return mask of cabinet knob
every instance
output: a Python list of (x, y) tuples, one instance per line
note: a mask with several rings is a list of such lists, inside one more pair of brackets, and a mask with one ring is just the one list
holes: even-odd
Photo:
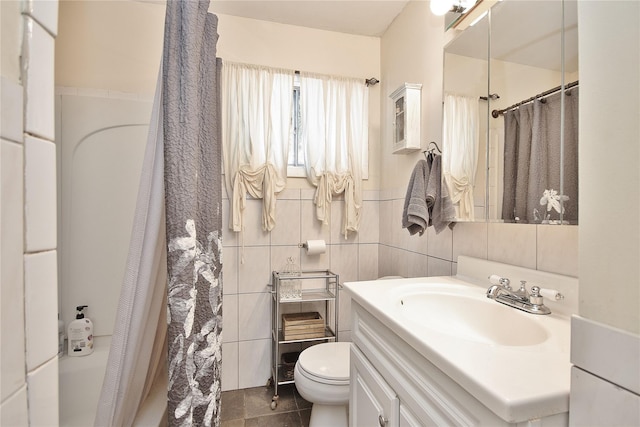
[(381, 413), (378, 418), (379, 424), (380, 427), (385, 427), (387, 424), (388, 421)]

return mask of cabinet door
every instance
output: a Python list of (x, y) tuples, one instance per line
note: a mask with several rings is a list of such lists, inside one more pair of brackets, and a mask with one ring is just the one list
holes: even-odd
[(399, 427), (399, 401), (395, 393), (358, 349), (351, 346), (351, 390), (349, 415), (350, 419), (350, 426), (355, 427), (365, 426), (372, 427)]

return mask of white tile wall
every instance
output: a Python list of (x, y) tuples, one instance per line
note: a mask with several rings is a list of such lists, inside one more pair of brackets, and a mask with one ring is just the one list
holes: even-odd
[(300, 257), (300, 265), (303, 270), (322, 270), (331, 268), (331, 264), (330, 264), (333, 245), (327, 245), (326, 252), (323, 254), (311, 255), (307, 255), (303, 250)]
[(408, 252), (406, 256), (408, 265), (407, 268), (407, 277), (423, 277), (429, 275), (428, 266), (428, 256), (419, 253), (413, 252)]
[(358, 280), (358, 249), (359, 245), (349, 244), (343, 245), (331, 245), (331, 269), (337, 274), (339, 274), (341, 282), (346, 282)]
[(334, 199), (331, 204), (331, 215), (330, 219), (331, 241), (332, 244), (340, 244), (357, 243), (359, 239), (358, 233), (349, 232), (346, 239), (343, 232), (343, 225), (345, 217), (345, 204), (344, 200), (338, 199)]
[(307, 256), (304, 250), (295, 245), (285, 246), (271, 246), (271, 256), (269, 274), (275, 270), (279, 271), (284, 269), (288, 263), (288, 259), (291, 258), (298, 267), (302, 259), (305, 259)]
[[(223, 244), (225, 247), (230, 246), (238, 246), (238, 234), (233, 232), (229, 229), (230, 211), (229, 199), (222, 199), (222, 218), (223, 240)], [(225, 191), (223, 188), (223, 194)]]
[(222, 391), (234, 390), (238, 389), (238, 380), (239, 372), (238, 361), (239, 363), (238, 354), (238, 342), (222, 343), (222, 372), (221, 377), (222, 387)]
[(452, 274), (452, 264), (450, 261), (444, 260), (438, 258), (428, 257), (428, 276), (448, 276)]
[(225, 246), (223, 253), (223, 294), (238, 294), (238, 266), (239, 262), (238, 253), (238, 248), (234, 246)]
[(0, 407), (0, 425), (5, 426), (28, 426), (28, 420), (27, 388), (25, 384), (16, 392), (5, 400), (4, 399)]
[(358, 280), (371, 280), (379, 277), (378, 270), (378, 244), (360, 244), (358, 247)]
[(381, 191), (379, 220), (380, 224), (378, 270), (379, 276), (390, 275), (415, 276), (425, 275), (425, 266), (419, 254), (428, 254), (428, 267), (427, 272), (429, 276), (455, 274), (457, 256), (463, 255), (492, 260), (520, 266), (573, 276), (577, 276), (578, 226), (529, 225), (479, 222), (475, 223), (457, 223), (452, 230), (448, 229), (437, 235), (431, 226), (423, 236), (416, 235), (409, 237), (409, 233), (398, 224), (405, 198), (399, 189)]
[(262, 339), (264, 340), (246, 341), (241, 341), (238, 345), (238, 364), (239, 368), (238, 383), (238, 388), (245, 388), (254, 387), (266, 384), (270, 376), (271, 354), (271, 339)]
[(25, 127), (25, 132), (50, 140), (55, 140), (54, 109), (54, 37), (50, 34), (31, 18), (26, 17), (25, 22), (25, 42), (23, 53), (23, 62), (27, 63), (22, 67), (26, 69), (26, 91), (25, 102), (26, 106)]
[[(1, 174), (0, 231), (2, 235), (2, 247), (0, 251), (1, 297), (0, 393), (2, 401), (0, 409), (0, 425), (58, 426), (57, 300), (56, 247), (56, 172), (55, 137), (54, 100), (54, 38), (57, 31), (58, 2), (54, 0), (26, 0), (19, 8), (6, 10), (11, 14), (3, 15), (3, 22), (11, 22), (23, 31), (20, 46), (21, 75), (19, 79), (23, 86), (3, 76), (0, 98)], [(23, 254), (45, 250), (52, 250), (51, 254)]]
[(239, 323), (239, 328), (238, 333), (240, 341), (265, 339), (270, 337), (271, 317), (271, 296), (267, 293), (256, 293), (252, 294), (240, 294), (238, 301), (239, 307), (238, 311)]
[(240, 238), (244, 240), (244, 246), (253, 246), (257, 245), (268, 246), (270, 243), (270, 234), (262, 229), (262, 212), (263, 208), (261, 200), (251, 199), (246, 200), (246, 206), (243, 219), (245, 228), (243, 234)]
[(3, 401), (25, 384), (25, 334), (24, 327), (23, 248), (23, 145), (1, 140), (0, 155), (1, 192), (2, 200), (0, 204), (0, 224), (2, 236), (0, 255), (1, 294), (0, 325), (1, 331), (0, 396)]
[(488, 249), (488, 223), (458, 223), (454, 226), (453, 233), (453, 240), (452, 255), (454, 262), (461, 255), (470, 256), (483, 259), (487, 259)]
[(551, 225), (537, 225), (537, 269), (571, 276), (578, 277), (579, 267), (578, 247), (576, 243), (578, 240), (578, 226), (564, 226), (560, 227)]
[(267, 284), (269, 283), (271, 275), (270, 260), (270, 248), (267, 246), (247, 246), (239, 250), (244, 252), (244, 258), (245, 262), (239, 264), (238, 273), (238, 277), (239, 281), (238, 286), (239, 293), (243, 294), (247, 293), (266, 292), (268, 289)]
[(56, 248), (57, 236), (56, 155), (56, 147), (54, 143), (37, 138), (26, 136), (25, 141), (25, 219), (26, 252), (31, 252), (54, 249)]
[(301, 237), (302, 241), (311, 240), (325, 240), (325, 242), (330, 243), (331, 239), (330, 224), (324, 224), (316, 218), (316, 211), (315, 206), (312, 200), (303, 199), (301, 202)]
[[(239, 236), (226, 232), (224, 240), (224, 303), (223, 386), (226, 390), (264, 385), (270, 376), (271, 356), (271, 299), (268, 286), (272, 270), (281, 270), (285, 265), (288, 257), (293, 257), (303, 270), (330, 269), (340, 275), (341, 282), (377, 278), (378, 272), (379, 200), (366, 200), (365, 215), (369, 215), (364, 223), (368, 244), (357, 244), (359, 236), (354, 234), (347, 240), (339, 234), (344, 202), (339, 198), (332, 203), (331, 218), (338, 218), (338, 223), (323, 225), (316, 219), (313, 202), (314, 190), (307, 189), (299, 190), (284, 190), (278, 197), (276, 212), (276, 228), (270, 233), (257, 233), (255, 229), (244, 233), (244, 249), (240, 243)], [(349, 336), (349, 300), (341, 294), (339, 331), (341, 340)], [(303, 241), (321, 239), (327, 243), (327, 250), (324, 254), (310, 256), (297, 245)], [(246, 223), (258, 224), (263, 203), (258, 200), (248, 200)], [(281, 313), (314, 310), (321, 310), (313, 304), (294, 304), (281, 305)], [(368, 192), (367, 198), (377, 197), (378, 192)], [(228, 200), (223, 205), (223, 215), (228, 208)], [(245, 260), (243, 265), (240, 260), (242, 252)]]
[(378, 243), (380, 240), (379, 213), (380, 207), (380, 202), (376, 200), (365, 200), (363, 203), (362, 214), (359, 232), (358, 231), (359, 243)]
[(427, 236), (427, 248), (428, 246), (427, 254), (432, 257), (436, 257), (441, 259), (448, 260), (452, 260), (453, 242), (452, 235), (453, 233), (451, 229), (447, 228), (436, 235), (435, 229), (432, 227), (428, 227), (426, 232)]
[(0, 137), (7, 140), (15, 142), (22, 142), (23, 138), (23, 87), (7, 78), (1, 77), (0, 100), (2, 107), (0, 114)]
[(58, 351), (58, 337), (57, 316), (58, 312), (57, 265), (57, 255), (55, 250), (33, 254), (24, 255), (25, 311), (27, 363), (27, 370), (31, 371), (56, 355)]
[(271, 245), (296, 245), (301, 242), (301, 204), (300, 200), (288, 200), (278, 200), (276, 207), (277, 226), (271, 231)]
[(223, 295), (223, 326), (222, 331), (223, 343), (232, 342), (238, 342), (238, 295)]
[(509, 264), (536, 269), (536, 225), (526, 224), (514, 224), (488, 223), (488, 259)]
[(58, 358), (56, 356), (40, 367), (28, 374), (27, 379), (30, 426), (53, 426), (58, 425), (59, 414), (58, 407)]

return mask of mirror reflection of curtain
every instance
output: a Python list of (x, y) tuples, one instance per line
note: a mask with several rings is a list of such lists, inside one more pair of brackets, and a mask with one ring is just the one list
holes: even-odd
[(456, 210), (456, 216), (458, 220), (474, 220), (474, 186), (478, 160), (479, 138), (479, 115), (478, 98), (445, 94), (443, 118), (443, 151), (442, 156), (443, 166), (443, 177), (449, 189), (449, 193)]
[[(560, 213), (543, 199), (546, 190), (554, 190), (559, 198), (566, 196), (562, 203), (564, 209), (563, 220), (576, 224), (578, 216), (578, 88), (566, 92), (565, 101), (564, 146), (564, 165), (561, 169), (561, 134), (561, 94), (557, 93), (547, 97), (543, 102), (537, 100), (504, 113), (505, 146), (504, 151), (504, 188), (502, 210), (502, 219), (510, 221), (517, 219), (522, 222), (539, 223), (546, 219), (560, 220)], [(560, 183), (560, 173), (564, 168), (564, 180), (562, 190)]]

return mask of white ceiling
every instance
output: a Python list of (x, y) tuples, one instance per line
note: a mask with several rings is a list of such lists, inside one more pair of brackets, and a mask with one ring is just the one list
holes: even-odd
[(243, 0), (213, 0), (210, 5), (210, 10), (217, 13), (306, 27), (366, 36), (381, 36), (401, 11), (409, 0)]

